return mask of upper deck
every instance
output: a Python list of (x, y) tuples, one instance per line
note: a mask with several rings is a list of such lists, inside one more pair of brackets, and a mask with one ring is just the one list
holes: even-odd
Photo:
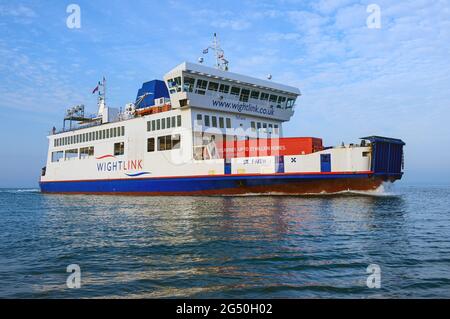
[(169, 90), (170, 98), (173, 108), (186, 108), (193, 107), (231, 113), (242, 114), (283, 121), (288, 121), (294, 113), (294, 107), (296, 99), (301, 94), (298, 88), (285, 85), (209, 67), (202, 65), (184, 62), (173, 69), (165, 75), (164, 79)]

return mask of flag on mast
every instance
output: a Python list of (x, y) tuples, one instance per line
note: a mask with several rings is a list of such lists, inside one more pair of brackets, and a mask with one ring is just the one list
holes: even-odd
[(92, 94), (94, 94), (99, 90), (99, 86), (98, 84), (92, 92)]

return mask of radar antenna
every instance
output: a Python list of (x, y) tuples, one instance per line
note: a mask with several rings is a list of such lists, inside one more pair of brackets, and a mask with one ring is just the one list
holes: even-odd
[[(216, 33), (214, 33), (213, 41), (212, 46), (210, 46), (203, 50), (203, 54), (207, 54), (209, 53), (209, 49), (213, 50), (215, 55), (216, 61), (215, 67), (220, 70), (227, 71), (228, 71), (229, 67), (229, 65), (228, 67), (229, 62), (224, 56), (224, 50), (220, 47), (220, 43)], [(201, 61), (202, 64), (203, 60), (203, 59)]]

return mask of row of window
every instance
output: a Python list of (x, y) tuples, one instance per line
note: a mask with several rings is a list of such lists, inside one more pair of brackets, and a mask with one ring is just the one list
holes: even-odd
[(162, 151), (172, 150), (181, 148), (181, 138), (179, 134), (174, 134), (176, 135), (170, 135), (148, 138), (147, 141), (147, 151), (150, 152), (154, 152), (155, 150)]
[(181, 127), (182, 124), (181, 119), (181, 115), (177, 115), (179, 116), (174, 116), (160, 119), (152, 120), (147, 122), (147, 131), (154, 131), (168, 129), (177, 127)]
[(55, 139), (54, 142), (54, 147), (63, 146), (93, 141), (98, 140), (120, 137), (125, 135), (125, 126), (117, 127), (105, 129), (93, 132), (84, 133)]
[(232, 96), (238, 97), (241, 102), (248, 102), (250, 99), (270, 102), (277, 106), (277, 108), (293, 108), (295, 101), (295, 99), (259, 91), (260, 90), (252, 90), (236, 86), (232, 86), (225, 84), (212, 81), (208, 81), (185, 76), (182, 83), (182, 78), (180, 77), (168, 80), (168, 85), (170, 93), (181, 92), (182, 88), (184, 92), (195, 92), (196, 94), (205, 95), (207, 91), (213, 92), (217, 92), (225, 94), (229, 94)]
[(94, 156), (94, 148), (95, 147), (91, 146), (90, 147), (86, 147), (78, 149), (71, 149), (64, 151), (60, 151), (52, 152), (52, 159), (51, 157), (52, 162), (57, 162), (61, 159), (64, 158), (65, 160), (69, 160), (78, 158), (81, 159), (85, 159)]
[[(172, 150), (181, 148), (181, 139), (180, 134), (161, 136), (156, 138), (152, 137), (147, 140), (147, 152), (154, 152), (155, 150), (162, 151)], [(94, 156), (94, 149), (93, 145), (88, 147), (70, 149), (63, 151), (56, 151), (52, 153), (51, 162), (58, 162), (62, 159), (66, 160), (79, 159), (85, 159)], [(114, 143), (114, 156), (119, 156), (124, 154), (125, 147), (124, 142)]]
[(196, 116), (198, 126), (199, 125), (203, 125), (207, 127), (222, 128), (232, 128), (231, 118), (227, 118), (207, 115), (197, 114), (197, 118)]
[[(63, 151), (56, 151), (52, 153), (51, 162), (57, 162), (64, 158), (64, 160), (81, 159), (85, 159), (94, 156), (94, 149), (93, 145), (88, 147), (70, 149)], [(116, 156), (124, 154), (124, 142), (114, 143), (114, 155)]]
[(279, 134), (279, 128), (278, 124), (264, 123), (251, 121), (251, 127), (252, 131), (257, 131), (259, 132), (262, 128), (263, 132), (278, 134)]

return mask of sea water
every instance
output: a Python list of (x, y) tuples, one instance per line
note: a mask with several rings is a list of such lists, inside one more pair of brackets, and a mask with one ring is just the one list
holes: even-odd
[[(135, 298), (185, 297), (194, 298), (386, 298), (450, 298), (450, 186), (400, 186), (390, 190), (382, 189), (375, 192), (328, 194), (313, 196), (166, 197), (157, 197), (62, 195), (45, 195), (33, 189), (0, 189), (0, 298), (105, 298), (112, 297)], [(79, 267), (79, 288), (69, 288), (70, 265)], [(370, 284), (375, 274), (379, 289)], [(372, 273), (374, 265), (380, 270), (376, 274)]]

